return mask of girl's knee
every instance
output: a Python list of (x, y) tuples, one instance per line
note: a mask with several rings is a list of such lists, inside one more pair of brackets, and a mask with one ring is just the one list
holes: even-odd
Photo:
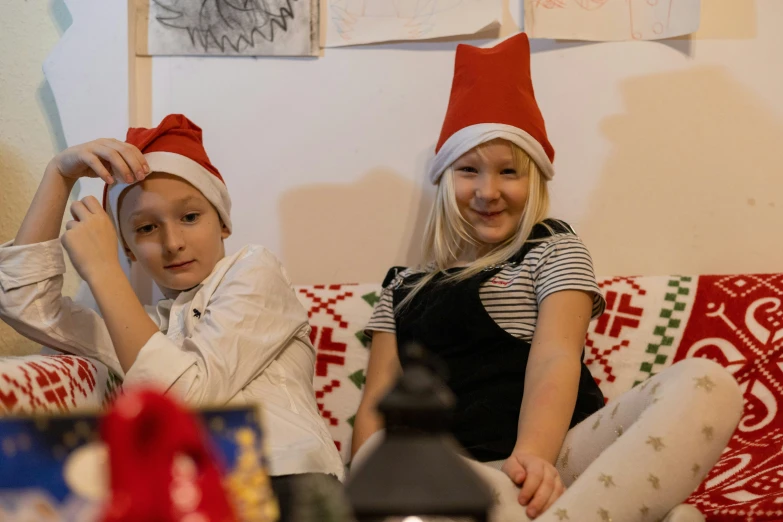
[(742, 415), (744, 404), (743, 393), (736, 380), (731, 373), (718, 363), (707, 358), (689, 358), (677, 362), (661, 374), (671, 372), (672, 376), (687, 390), (694, 392), (703, 392), (702, 397), (710, 402), (712, 407), (719, 408), (725, 418), (734, 420), (738, 423)]

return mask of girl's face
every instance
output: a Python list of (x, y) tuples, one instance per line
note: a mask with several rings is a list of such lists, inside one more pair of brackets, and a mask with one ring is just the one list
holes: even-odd
[(128, 189), (122, 196), (118, 214), (122, 236), (132, 261), (139, 262), (146, 273), (162, 288), (180, 291), (195, 287), (210, 275), (215, 266), (225, 255), (223, 240), (229, 236), (228, 230), (222, 223), (216, 210), (200, 191), (179, 177), (166, 174), (153, 174)]
[(527, 202), (529, 189), (529, 173), (517, 171), (510, 143), (502, 140), (493, 140), (471, 150), (462, 156), (453, 164), (456, 200), (458, 208), (462, 216), (471, 226), (471, 233), (474, 239), (480, 243), (479, 250), (487, 250), (511, 237), (517, 230)]

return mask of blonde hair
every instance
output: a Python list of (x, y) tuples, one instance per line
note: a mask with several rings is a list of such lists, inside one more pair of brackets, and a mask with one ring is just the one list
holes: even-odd
[[(439, 274), (443, 274), (459, 260), (462, 255), (478, 248), (479, 243), (470, 232), (471, 226), (458, 209), (455, 192), (454, 169), (451, 165), (443, 174), (437, 188), (436, 197), (425, 227), (423, 239), (423, 258), (421, 266), (426, 273), (420, 280), (411, 285), (411, 292), (398, 304), (398, 309), (405, 307), (421, 289), (429, 283)], [(504, 263), (518, 253), (529, 238), (534, 226), (545, 219), (549, 210), (549, 197), (547, 181), (535, 163), (525, 151), (515, 144), (505, 141), (510, 146), (513, 160), (517, 172), (527, 172), (529, 183), (527, 201), (515, 233), (497, 245), (488, 253), (478, 258), (456, 273), (447, 274), (439, 283), (447, 283), (463, 281), (488, 268)], [(486, 142), (475, 148), (479, 154), (492, 142)]]

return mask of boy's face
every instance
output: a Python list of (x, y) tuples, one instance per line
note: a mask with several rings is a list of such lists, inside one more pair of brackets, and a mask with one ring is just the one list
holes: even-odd
[(179, 177), (160, 173), (153, 173), (144, 180), (132, 186), (121, 196), (119, 204), (119, 219), (122, 238), (132, 261), (140, 263), (145, 272), (162, 288), (180, 291), (195, 287), (208, 277), (217, 263), (225, 256), (223, 240), (229, 236), (229, 231), (222, 223), (216, 210), (200, 191)]

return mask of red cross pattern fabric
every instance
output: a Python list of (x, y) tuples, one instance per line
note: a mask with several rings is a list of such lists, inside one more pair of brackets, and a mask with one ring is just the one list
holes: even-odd
[(613, 277), (598, 279), (599, 284), (607, 303), (604, 314), (591, 323), (586, 339), (585, 350), (585, 362), (608, 400), (614, 399), (629, 389), (670, 365), (682, 336), (683, 327), (687, 321), (692, 305), (696, 281), (691, 277)]
[(296, 288), (298, 298), (308, 312), (311, 327), (310, 338), (316, 350), (316, 363), (314, 380), (317, 404), (344, 462), (349, 463), (354, 419), (357, 410), (365, 380), (365, 371), (369, 356), (368, 341), (364, 336), (363, 329), (369, 320), (380, 291), (380, 284), (344, 284), (340, 285), (324, 285), (300, 286)]
[(719, 362), (733, 374), (744, 393), (745, 401), (744, 415), (723, 456), (690, 499), (712, 521), (753, 521), (783, 520), (783, 493), (780, 488), (783, 477), (783, 418), (780, 414), (780, 403), (783, 398), (783, 274), (758, 275), (700, 276), (693, 308), (675, 357), (674, 362), (687, 357), (705, 357)]
[(21, 357), (10, 357), (0, 358), (0, 414), (29, 414), (35, 412), (44, 412), (59, 413), (81, 409), (98, 409), (112, 398), (120, 382), (99, 362), (86, 358), (67, 355), (32, 355)]

